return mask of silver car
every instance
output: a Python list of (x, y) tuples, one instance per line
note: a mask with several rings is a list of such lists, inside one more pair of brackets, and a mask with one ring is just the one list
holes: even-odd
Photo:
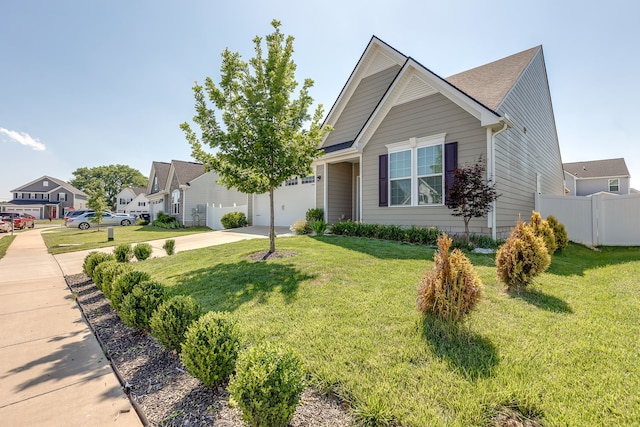
[[(127, 214), (116, 214), (109, 212), (104, 212), (100, 224), (102, 226), (107, 226), (118, 225), (127, 226), (135, 223), (136, 219), (134, 216)], [(95, 223), (92, 219), (96, 216), (94, 212), (87, 212), (83, 214), (68, 218), (65, 221), (65, 227), (77, 228), (83, 230), (89, 229)]]

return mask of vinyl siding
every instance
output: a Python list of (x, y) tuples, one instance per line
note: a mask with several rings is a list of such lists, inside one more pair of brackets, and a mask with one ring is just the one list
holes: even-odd
[(342, 219), (352, 219), (352, 214), (353, 186), (352, 181), (353, 165), (349, 163), (328, 164), (328, 193), (331, 197), (328, 203), (329, 211), (327, 212), (328, 222), (333, 223), (340, 221)]
[[(234, 202), (238, 206), (247, 205), (249, 197), (247, 195), (236, 190), (231, 190), (217, 183), (218, 175), (213, 172), (208, 172), (190, 182), (190, 186), (186, 192), (184, 219), (187, 226), (195, 225), (194, 223), (197, 219), (193, 214), (193, 209), (197, 209), (198, 205), (203, 206), (207, 204), (214, 204), (217, 206), (230, 207), (234, 206)], [(205, 211), (196, 214), (201, 218), (200, 223), (204, 226), (205, 220)]]
[(325, 165), (316, 165), (316, 177), (320, 177), (320, 181), (317, 181), (316, 190), (316, 203), (314, 207), (324, 209), (324, 181), (326, 178), (324, 171)]
[[(387, 153), (386, 144), (404, 141), (414, 137), (418, 138), (446, 132), (445, 143), (458, 141), (458, 165), (475, 163), (481, 154), (486, 160), (486, 130), (481, 127), (478, 120), (442, 95), (438, 93), (418, 100), (396, 106), (391, 109), (365, 147), (362, 158), (362, 220), (371, 223), (408, 225), (436, 226), (446, 231), (458, 232), (465, 229), (462, 219), (451, 215), (452, 211), (445, 206), (393, 207), (378, 207), (378, 157)], [(473, 232), (487, 233), (487, 218), (471, 220), (470, 227)]]
[[(580, 179), (576, 181), (576, 196), (585, 196), (600, 192), (609, 192), (609, 178), (600, 178), (598, 179)], [(615, 178), (619, 180), (619, 191), (610, 193), (625, 195), (630, 193), (630, 182), (629, 178)]]
[(400, 68), (398, 65), (392, 67), (362, 79), (334, 126), (334, 130), (330, 132), (322, 147), (326, 147), (345, 142), (354, 140), (375, 108), (397, 74)]
[(502, 133), (496, 137), (496, 186), (500, 197), (497, 202), (497, 227), (498, 237), (505, 237), (520, 217), (527, 220), (535, 206), (534, 195), (537, 189), (537, 174), (541, 175), (541, 194), (551, 194), (562, 195), (564, 190), (563, 171), (552, 106), (542, 52), (541, 50), (534, 58), (498, 108), (499, 114), (508, 116), (515, 126)]

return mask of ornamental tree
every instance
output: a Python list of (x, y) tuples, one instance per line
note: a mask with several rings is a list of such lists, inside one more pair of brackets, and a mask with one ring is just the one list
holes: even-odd
[[(270, 203), (270, 245), (269, 254), (275, 252), (274, 209), (273, 191), (286, 180), (296, 176), (308, 176), (311, 172), (311, 163), (319, 154), (318, 148), (325, 130), (321, 124), (323, 113), (322, 105), (318, 105), (312, 117), (307, 112), (313, 101), (308, 91), (313, 85), (313, 80), (305, 79), (296, 99), (292, 99), (292, 94), (298, 85), (294, 74), (296, 66), (292, 59), (294, 38), (280, 33), (280, 21), (273, 20), (271, 24), (275, 31), (265, 37), (266, 57), (263, 51), (263, 38), (254, 37), (255, 57), (245, 62), (238, 53), (234, 53), (227, 49), (222, 53), (221, 78), (218, 85), (209, 77), (205, 78), (204, 86), (197, 84), (193, 87), (196, 113), (192, 120), (202, 129), (199, 139), (186, 121), (181, 126), (192, 149), (192, 156), (219, 175), (219, 183), (229, 188), (235, 188), (244, 193), (269, 193)], [(212, 152), (205, 151), (204, 145), (210, 147)]]
[(463, 217), (465, 228), (465, 235), (468, 241), (469, 235), (469, 223), (472, 218), (478, 218), (486, 216), (492, 207), (492, 203), (499, 197), (495, 189), (495, 184), (484, 179), (485, 168), (485, 164), (481, 156), (475, 164), (456, 168), (453, 183), (446, 195), (446, 203), (447, 207), (453, 210), (452, 216), (459, 216)]
[(124, 188), (131, 187), (146, 187), (148, 180), (141, 172), (128, 166), (118, 165), (99, 166), (90, 168), (84, 167), (79, 168), (72, 172), (74, 179), (70, 181), (70, 184), (83, 191), (87, 192), (99, 185), (103, 188), (103, 196), (110, 209), (115, 209), (116, 205), (116, 197)]

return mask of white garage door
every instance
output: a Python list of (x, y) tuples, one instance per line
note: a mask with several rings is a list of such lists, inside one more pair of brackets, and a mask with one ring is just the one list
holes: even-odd
[(33, 216), (37, 219), (41, 219), (40, 216), (40, 209), (38, 208), (21, 208), (16, 207), (9, 210), (12, 212), (24, 213), (29, 214)]
[[(276, 226), (284, 226), (288, 227), (293, 224), (296, 220), (305, 219), (306, 211), (311, 208), (315, 208), (315, 192), (316, 188), (315, 177), (307, 177), (309, 178), (297, 179), (293, 185), (294, 180), (287, 181), (288, 185), (284, 185), (275, 190), (274, 195), (274, 221)], [(254, 196), (253, 221), (254, 225), (268, 226), (270, 221), (269, 198), (268, 193)]]

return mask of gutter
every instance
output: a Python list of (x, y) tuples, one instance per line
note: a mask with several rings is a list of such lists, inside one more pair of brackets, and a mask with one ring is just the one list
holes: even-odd
[[(491, 134), (488, 140), (488, 152), (487, 179), (495, 183), (496, 169), (495, 153), (496, 145), (496, 137), (501, 133), (514, 126), (512, 122), (509, 119), (507, 115), (504, 117), (500, 117), (500, 123), (504, 124), (501, 129), (495, 132), (490, 128), (487, 129)], [(497, 239), (497, 204), (495, 200), (491, 203), (491, 214), (489, 218), (489, 225), (491, 229), (492, 236), (491, 236), (494, 241)]]

